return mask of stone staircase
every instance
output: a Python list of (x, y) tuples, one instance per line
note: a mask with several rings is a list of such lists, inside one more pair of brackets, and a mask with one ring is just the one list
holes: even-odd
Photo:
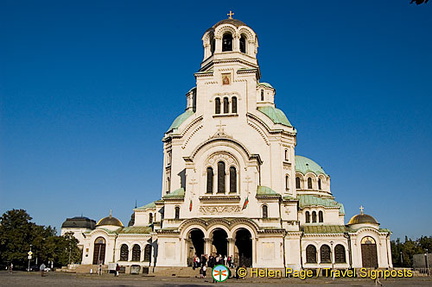
[[(149, 275), (159, 276), (164, 277), (176, 277), (193, 278), (200, 275), (199, 273), (199, 269), (195, 269), (194, 271), (192, 267), (157, 267), (156, 266), (154, 274), (153, 272), (153, 268), (150, 269)], [(207, 274), (208, 276), (208, 271)]]
[[(97, 274), (99, 266), (97, 265), (85, 264), (87, 265), (76, 264), (72, 264), (67, 267), (63, 267), (61, 270), (62, 272), (75, 273), (82, 273), (93, 274)], [(108, 265), (103, 265), (102, 268), (102, 272), (105, 273), (108, 271)]]

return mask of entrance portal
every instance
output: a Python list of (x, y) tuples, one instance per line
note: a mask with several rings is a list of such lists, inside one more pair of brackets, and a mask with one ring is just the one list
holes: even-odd
[(250, 232), (246, 229), (242, 228), (238, 230), (237, 229), (235, 240), (236, 252), (234, 260), (235, 260), (235, 264), (239, 266), (252, 267), (252, 238)]
[(363, 267), (368, 268), (378, 268), (377, 248), (375, 240), (371, 237), (369, 236), (365, 236), (361, 241), (362, 262)]
[(95, 265), (100, 264), (104, 264), (105, 259), (105, 255), (106, 243), (104, 238), (103, 237), (99, 237), (95, 240), (94, 244), (93, 261), (94, 266)]
[(213, 238), (212, 245), (213, 243), (212, 253), (213, 253), (219, 254), (223, 256), (229, 255), (227, 254), (228, 248), (228, 242), (227, 237), (228, 239), (227, 233), (222, 229), (215, 229), (213, 232)]
[(192, 229), (189, 233), (187, 243), (188, 241), (187, 250), (187, 265), (192, 267), (193, 263), (194, 256), (201, 256), (204, 252), (204, 232), (199, 229)]

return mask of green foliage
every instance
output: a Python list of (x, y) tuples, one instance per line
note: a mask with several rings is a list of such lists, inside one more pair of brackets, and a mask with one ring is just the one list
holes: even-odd
[(53, 261), (55, 266), (61, 266), (66, 265), (70, 262), (79, 263), (81, 257), (79, 248), (77, 246), (78, 240), (71, 234), (66, 234), (63, 236), (56, 236), (56, 228), (41, 226), (29, 221), (33, 218), (23, 209), (14, 209), (4, 213), (0, 218), (0, 264), (6, 265), (12, 262), (17, 269), (23, 269), (27, 267), (28, 261), (27, 257), (30, 246), (33, 253), (32, 266), (35, 262), (35, 259), (38, 258), (38, 263)]
[(432, 252), (432, 236), (430, 237), (423, 236), (418, 239), (414, 241), (405, 236), (405, 243), (401, 242), (399, 238), (395, 241), (391, 241), (391, 246), (393, 261), (393, 265), (396, 267), (412, 267), (413, 263), (413, 255), (418, 254), (422, 254), (428, 252)]

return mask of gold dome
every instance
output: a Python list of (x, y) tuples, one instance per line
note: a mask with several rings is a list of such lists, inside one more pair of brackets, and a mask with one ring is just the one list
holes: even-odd
[(101, 219), (100, 219), (96, 225), (96, 226), (100, 226), (107, 225), (123, 227), (123, 226), (122, 222), (118, 219), (114, 217), (111, 215), (107, 216), (109, 217), (105, 217)]
[(375, 218), (369, 215), (361, 213), (362, 214), (358, 214), (352, 217), (348, 223), (348, 225), (359, 224), (374, 224), (379, 225), (379, 224)]

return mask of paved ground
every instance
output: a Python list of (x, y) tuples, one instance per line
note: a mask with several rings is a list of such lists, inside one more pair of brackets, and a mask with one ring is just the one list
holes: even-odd
[[(54, 286), (69, 287), (103, 287), (122, 287), (143, 286), (156, 287), (165, 286), (169, 287), (184, 286), (189, 286), (193, 287), (202, 286), (215, 286), (211, 279), (163, 277), (146, 277), (139, 275), (121, 275), (118, 277), (106, 274), (101, 276), (85, 274), (68, 274), (56, 272), (51, 272), (45, 277), (41, 277), (39, 273), (35, 272), (14, 272), (12, 275), (5, 271), (0, 271), (0, 286), (35, 287), (41, 286), (46, 287)], [(218, 287), (230, 286), (245, 287), (249, 286), (264, 287), (269, 287), (268, 285), (277, 287), (282, 286), (320, 286), (325, 285), (348, 286), (358, 287), (363, 286), (375, 286), (374, 280), (366, 279), (337, 279), (333, 280), (325, 278), (318, 278), (303, 280), (291, 278), (275, 279), (267, 279), (247, 278), (242, 280), (230, 279), (222, 283), (217, 283)], [(417, 277), (415, 278), (406, 278), (400, 279), (382, 280), (383, 286), (432, 286), (432, 277)]]

